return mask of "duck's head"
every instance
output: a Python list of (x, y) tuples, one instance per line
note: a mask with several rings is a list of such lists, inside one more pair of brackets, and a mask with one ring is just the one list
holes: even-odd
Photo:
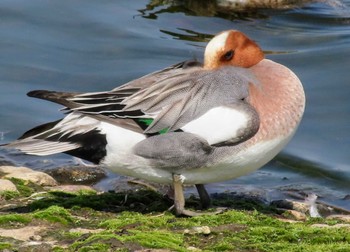
[(215, 69), (222, 66), (229, 65), (240, 67), (248, 68), (260, 62), (264, 58), (264, 54), (260, 47), (253, 41), (240, 31), (234, 30), (227, 30), (229, 31), (224, 31), (218, 34), (210, 41), (206, 47), (204, 57), (204, 68), (209, 69)]

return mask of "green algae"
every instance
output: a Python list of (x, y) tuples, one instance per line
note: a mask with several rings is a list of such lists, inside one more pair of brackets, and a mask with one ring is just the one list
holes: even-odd
[(29, 206), (31, 210), (42, 209), (52, 205), (60, 206), (65, 208), (82, 207), (87, 207), (96, 210), (101, 211), (120, 212), (128, 210), (145, 213), (155, 211), (164, 211), (170, 207), (170, 202), (165, 198), (156, 192), (147, 190), (140, 190), (136, 192), (116, 193), (107, 192), (101, 194), (85, 193), (80, 193), (76, 194), (57, 191), (49, 192), (47, 197), (44, 198), (31, 203)]
[(21, 197), (28, 197), (34, 193), (38, 188), (41, 188), (39, 186), (29, 181), (27, 181), (15, 178), (10, 178), (7, 180), (9, 180), (16, 186), (17, 190), (18, 191), (6, 191), (0, 192), (0, 198), (7, 200), (15, 199)]
[(123, 248), (123, 243), (118, 239), (118, 235), (114, 235), (116, 234), (101, 232), (103, 233), (97, 234), (93, 234), (86, 238), (80, 239), (76, 242), (70, 246), (70, 250), (77, 251), (109, 251), (113, 249), (112, 251), (117, 251), (122, 248)]
[(147, 232), (135, 230), (130, 233), (133, 235), (119, 237), (123, 241), (130, 241), (137, 242), (141, 245), (148, 248), (157, 248), (159, 249), (163, 248), (170, 249), (176, 251), (185, 251), (185, 248), (183, 246), (183, 234), (171, 232), (172, 231), (160, 230), (156, 231), (148, 230)]
[[(300, 247), (305, 251), (345, 251), (350, 249), (350, 236), (348, 228), (317, 228), (312, 226), (312, 223), (290, 223), (281, 221), (272, 216), (262, 214), (256, 211), (238, 211), (232, 210), (219, 215), (211, 215), (188, 218), (175, 218), (169, 214), (158, 216), (143, 215), (138, 213), (122, 213), (118, 218), (102, 222), (100, 226), (112, 231), (128, 230), (128, 235), (118, 238), (124, 241), (134, 241), (148, 248), (159, 248), (170, 249), (173, 251), (186, 251), (187, 247), (193, 246), (206, 251), (301, 251)], [(209, 235), (199, 234), (184, 234), (184, 227), (196, 227), (198, 226), (208, 226), (213, 230)], [(325, 222), (321, 218), (318, 222)]]
[(7, 227), (18, 224), (28, 224), (32, 219), (29, 215), (23, 214), (3, 214), (5, 215), (0, 215), (0, 226), (4, 226)]
[(4, 242), (0, 242), (0, 251), (2, 251), (6, 249), (11, 249), (12, 248), (12, 244)]
[(15, 185), (20, 195), (21, 196), (25, 197), (29, 197), (31, 195), (40, 188), (39, 186), (29, 181), (19, 179), (15, 178), (10, 178), (9, 180), (13, 182)]
[(182, 243), (183, 241), (183, 234), (173, 234), (172, 232), (163, 230), (161, 231), (149, 231), (145, 232), (136, 230), (130, 230), (130, 232), (117, 234), (109, 232), (102, 232), (98, 234), (93, 234), (87, 238), (76, 242), (69, 249), (81, 251), (90, 251), (87, 249), (91, 249), (94, 247), (102, 249), (96, 251), (101, 251), (112, 248), (121, 250), (127, 248), (133, 247), (138, 248), (146, 247), (147, 248), (163, 248), (170, 249), (173, 251), (186, 251), (183, 247)]
[(103, 251), (108, 251), (110, 248), (109, 244), (98, 243), (94, 243), (94, 244), (86, 246), (76, 251), (83, 252), (98, 251), (105, 252)]
[(105, 228), (112, 230), (116, 230), (123, 229), (130, 227), (136, 228), (136, 227), (141, 230), (142, 230), (143, 227), (152, 228), (157, 228), (167, 226), (171, 226), (171, 221), (169, 221), (175, 218), (172, 214), (165, 214), (160, 218), (155, 216), (149, 215), (144, 215), (140, 213), (130, 212), (122, 212), (118, 217), (113, 219), (109, 219), (100, 223), (100, 227)]
[(3, 191), (1, 192), (0, 193), (0, 198), (2, 198), (6, 200), (8, 200), (20, 197), (20, 193), (16, 191)]
[[(350, 227), (322, 228), (313, 226), (320, 223), (332, 226), (344, 222), (319, 218), (312, 218), (308, 221), (293, 223), (281, 221), (284, 217), (272, 209), (270, 213), (265, 207), (252, 207), (259, 210), (230, 210), (218, 215), (206, 215), (189, 218), (180, 218), (165, 210), (172, 204), (162, 196), (152, 191), (142, 191), (137, 192), (109, 193), (97, 194), (91, 191), (72, 193), (58, 192), (48, 192), (43, 198), (39, 198), (32, 202), (28, 202), (27, 214), (0, 214), (0, 225), (5, 228), (10, 224), (15, 226), (28, 224), (35, 225), (35, 220), (40, 220), (40, 226), (45, 222), (59, 224), (52, 230), (46, 231), (46, 237), (63, 242), (69, 248), (54, 247), (52, 251), (130, 251), (146, 249), (167, 249), (171, 251), (188, 251), (195, 248), (205, 251), (278, 251), (286, 252), (309, 251), (350, 251)], [(72, 227), (103, 229), (98, 233), (81, 233), (68, 231)], [(209, 234), (190, 232), (195, 227), (203, 227), (208, 226), (211, 230)], [(2, 240), (3, 246), (7, 246), (7, 240)], [(199, 201), (193, 200), (194, 204)]]
[(70, 213), (69, 212), (69, 211), (62, 207), (56, 206), (50, 206), (49, 208), (42, 210), (37, 211), (33, 213), (33, 217), (39, 219), (44, 220), (55, 223), (60, 223), (64, 225), (67, 225), (71, 223), (74, 223), (74, 219)]
[(54, 247), (53, 249), (52, 247), (52, 252), (63, 252), (68, 251), (64, 248), (58, 247)]

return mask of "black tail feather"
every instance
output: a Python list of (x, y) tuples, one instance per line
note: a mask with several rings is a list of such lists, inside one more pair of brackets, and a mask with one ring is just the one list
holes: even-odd
[(22, 139), (34, 136), (38, 134), (42, 133), (51, 129), (58, 123), (63, 119), (43, 124), (35, 127), (25, 132), (22, 136), (18, 138), (19, 140)]
[(81, 94), (79, 93), (72, 93), (62, 92), (43, 90), (34, 90), (27, 93), (28, 96), (40, 99), (47, 100), (52, 102), (57, 103), (70, 108), (76, 107), (75, 105), (74, 107), (74, 102), (71, 102), (67, 99), (71, 98), (76, 95)]

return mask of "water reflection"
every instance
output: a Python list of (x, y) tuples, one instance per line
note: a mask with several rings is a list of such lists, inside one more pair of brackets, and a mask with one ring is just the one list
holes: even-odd
[[(182, 33), (178, 32), (174, 32), (161, 29), (160, 31), (165, 34), (169, 35), (174, 39), (182, 40), (186, 41), (199, 42), (207, 42), (215, 35), (211, 34), (202, 33), (187, 29), (180, 28), (176, 30), (183, 32)], [(197, 46), (199, 45), (193, 44)]]
[[(256, 19), (268, 19), (274, 11), (293, 10), (303, 9), (301, 18), (311, 19), (318, 18), (320, 14), (332, 17), (342, 15), (350, 15), (349, 8), (343, 2), (336, 0), (281, 0), (277, 1), (261, 0), (258, 1), (254, 0), (241, 1), (229, 0), (151, 0), (146, 6), (146, 8), (138, 10), (143, 18), (152, 19), (157, 19), (159, 15), (166, 13), (182, 13), (193, 16), (212, 17), (219, 17), (228, 20), (235, 20), (250, 21)], [(332, 21), (349, 23), (349, 18), (340, 18), (340, 20), (334, 20)]]
[[(210, 0), (153, 0), (143, 9), (139, 10), (144, 18), (155, 19), (160, 15), (164, 13), (183, 13), (187, 15), (195, 16), (212, 17), (219, 17), (224, 18), (228, 20), (250, 20), (253, 18), (268, 18), (268, 16), (262, 12), (259, 12), (258, 8), (263, 8), (268, 6), (256, 5), (264, 1), (250, 1), (254, 4), (248, 5), (244, 1), (237, 1), (231, 4), (230, 1)], [(288, 6), (285, 5), (280, 5), (284, 8)], [(269, 1), (270, 3), (273, 1)]]

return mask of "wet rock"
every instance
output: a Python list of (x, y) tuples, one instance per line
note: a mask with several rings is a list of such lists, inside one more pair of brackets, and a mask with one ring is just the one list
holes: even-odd
[[(271, 205), (277, 208), (284, 209), (294, 210), (301, 213), (305, 214), (309, 214), (310, 209), (310, 205), (308, 203), (297, 201), (287, 199), (285, 200), (278, 200), (271, 202)], [(315, 205), (321, 217), (329, 216), (330, 215), (335, 213), (335, 209), (326, 204), (320, 203), (318, 203)]]
[(12, 191), (16, 192), (17, 190), (16, 186), (10, 181), (6, 179), (0, 179), (0, 192), (8, 191)]
[(350, 200), (350, 195), (345, 195), (347, 196), (344, 196), (343, 200)]
[(47, 171), (48, 174), (56, 179), (59, 183), (64, 184), (81, 184), (88, 185), (97, 183), (97, 182), (106, 177), (106, 173), (104, 169), (100, 167), (96, 166), (72, 166), (68, 167), (61, 167)]
[(309, 209), (309, 207), (306, 203), (289, 200), (277, 200), (272, 202), (271, 201), (271, 205), (276, 207), (278, 208), (292, 210), (297, 211), (303, 213), (307, 213)]
[(43, 186), (53, 186), (57, 185), (57, 184), (56, 180), (52, 178), (52, 177), (45, 173), (37, 171), (24, 167), (5, 166), (1, 166), (0, 169), (0, 173), (5, 174), (3, 177), (6, 178), (15, 178), (30, 181), (36, 184)]
[(262, 190), (254, 189), (249, 189), (251, 190), (243, 191), (226, 192), (222, 193), (215, 193), (211, 194), (211, 198), (214, 200), (218, 200), (222, 202), (227, 201), (228, 204), (231, 202), (239, 204), (244, 202), (248, 204), (252, 203), (257, 204), (266, 205), (269, 203), (266, 199), (266, 192)]
[(4, 157), (0, 156), (0, 166), (15, 166), (15, 164), (14, 163), (10, 161), (5, 159)]

